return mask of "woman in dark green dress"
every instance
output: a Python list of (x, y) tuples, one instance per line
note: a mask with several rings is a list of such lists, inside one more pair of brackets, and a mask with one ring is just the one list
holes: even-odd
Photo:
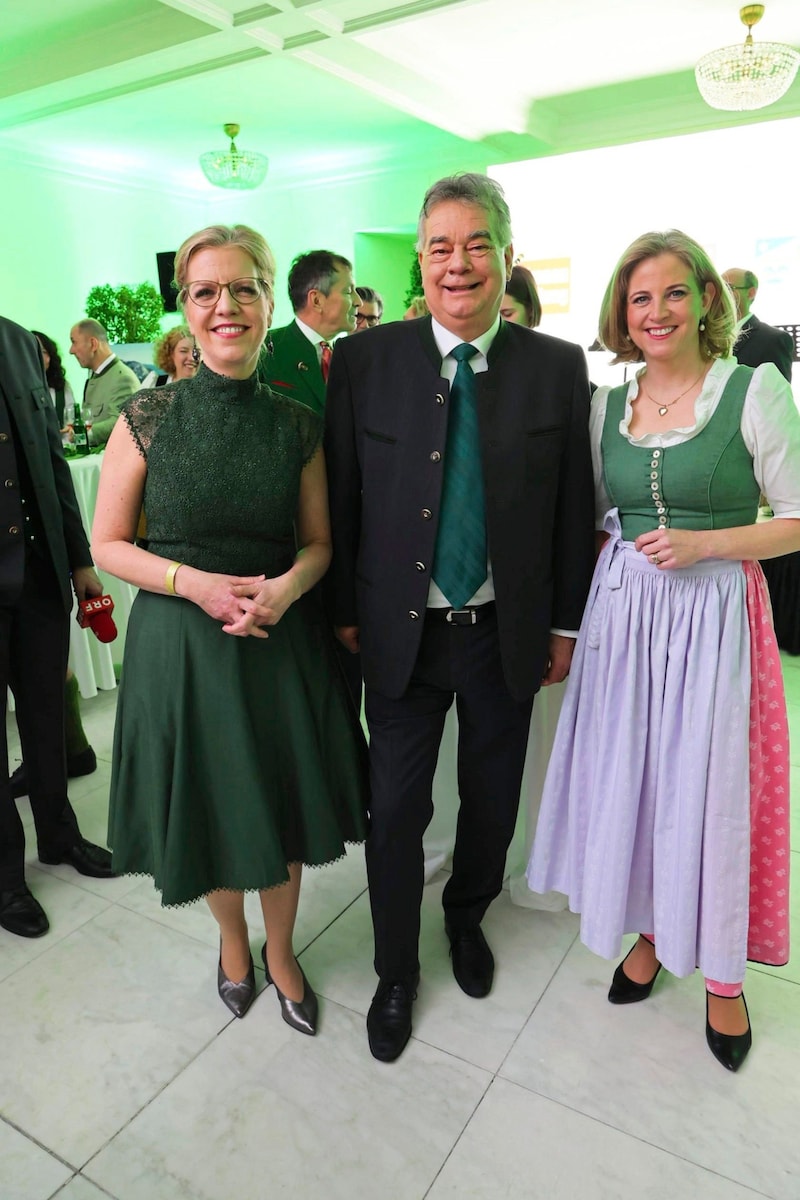
[[(117, 872), (151, 874), (166, 906), (205, 897), (220, 927), (219, 994), (236, 1016), (245, 1015), (256, 988), (243, 903), (245, 890), (259, 890), (267, 938), (262, 954), (268, 979), (274, 981), (285, 1020), (305, 1033), (316, 1032), (316, 998), (293, 954), (292, 937), (303, 863), (321, 865), (342, 856), (346, 842), (363, 841), (366, 819), (366, 762), (363, 736), (336, 663), (330, 633), (312, 589), (327, 569), (331, 552), (320, 416), (258, 383), (254, 374), (273, 308), (274, 261), (264, 238), (245, 226), (213, 226), (189, 238), (176, 255), (176, 279), (186, 319), (204, 359), (196, 378), (137, 393), (125, 408), (106, 448), (93, 533), (93, 548), (98, 565), (141, 588), (130, 618), (115, 737), (108, 835)], [(148, 517), (148, 549), (135, 545), (136, 523), (143, 503)]]

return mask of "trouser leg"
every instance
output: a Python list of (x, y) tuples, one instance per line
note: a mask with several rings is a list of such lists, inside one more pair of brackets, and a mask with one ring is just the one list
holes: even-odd
[(462, 676), (457, 684), (457, 707), (459, 727), (458, 772), (460, 803), (452, 875), (442, 895), (446, 918), (450, 928), (472, 928), (480, 924), (491, 901), (500, 893), (504, 877), (507, 852), (514, 833), (527, 746), (533, 700), (518, 702), (510, 696), (503, 678), (494, 620), (477, 627), (480, 636), (470, 639)]
[(14, 609), (3, 606), (0, 610), (0, 708), (2, 712), (2, 726), (0, 730), (0, 891), (15, 890), (24, 884), (24, 859), (25, 841), (23, 828), (16, 805), (11, 795), (8, 772), (8, 750), (6, 728), (7, 690), (10, 679), (10, 646), (13, 635)]
[(423, 835), (432, 815), (431, 787), (446, 713), (452, 701), (452, 694), (414, 682), (400, 700), (391, 700), (367, 688), (366, 711), (370, 734), (370, 827), (366, 844), (366, 857), (375, 942), (375, 971), (384, 980), (410, 980), (419, 970), (420, 909), (424, 880)]
[(75, 815), (68, 800), (64, 732), (64, 689), (69, 639), (68, 615), (64, 612), (58, 587), (50, 564), (29, 555), (22, 595), (15, 611), (9, 666), (11, 687), (15, 697), (17, 721), (28, 778), (28, 788), (40, 853), (55, 857), (74, 845), (80, 835)]

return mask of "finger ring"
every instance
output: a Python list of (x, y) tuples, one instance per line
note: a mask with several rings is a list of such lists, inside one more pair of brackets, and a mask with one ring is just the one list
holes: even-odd
[(659, 554), (655, 553), (650, 555), (650, 560), (653, 565), (659, 565), (661, 561)]

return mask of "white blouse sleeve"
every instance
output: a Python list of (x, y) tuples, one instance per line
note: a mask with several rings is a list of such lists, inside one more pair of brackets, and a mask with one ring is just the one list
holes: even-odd
[(756, 368), (745, 399), (741, 427), (744, 442), (753, 457), (754, 475), (776, 517), (800, 519), (800, 416), (789, 384), (772, 363), (766, 363)]
[(597, 388), (592, 397), (590, 412), (590, 436), (594, 482), (595, 504), (595, 523), (597, 529), (603, 529), (603, 520), (611, 505), (604, 485), (601, 443), (610, 386), (604, 385)]

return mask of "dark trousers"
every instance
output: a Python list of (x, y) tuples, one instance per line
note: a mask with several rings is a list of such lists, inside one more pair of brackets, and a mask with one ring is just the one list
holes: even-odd
[(420, 909), (424, 879), (423, 834), (432, 817), (432, 784), (445, 718), (455, 696), (459, 725), (458, 756), (459, 811), (452, 874), (443, 892), (446, 923), (453, 929), (476, 927), (502, 887), (507, 850), (514, 832), (533, 700), (521, 703), (510, 697), (503, 678), (494, 613), (472, 626), (453, 626), (435, 617), (426, 619), (419, 655), (408, 689), (395, 701), (367, 688), (366, 711), (370, 734), (371, 800), (366, 856), (375, 941), (375, 970), (383, 980), (408, 980), (419, 970)]
[(0, 890), (15, 889), (24, 883), (25, 834), (8, 783), (8, 750), (6, 732), (6, 698), (9, 685), (14, 695), (18, 727), (29, 784), (29, 794), (40, 853), (57, 856), (74, 844), (80, 835), (75, 814), (68, 801), (64, 731), (64, 687), (68, 650), (68, 616), (64, 611), (60, 593), (50, 562), (30, 552), (26, 557), (25, 576), (21, 595), (16, 604), (0, 607), (0, 689), (3, 717), (0, 738)]

